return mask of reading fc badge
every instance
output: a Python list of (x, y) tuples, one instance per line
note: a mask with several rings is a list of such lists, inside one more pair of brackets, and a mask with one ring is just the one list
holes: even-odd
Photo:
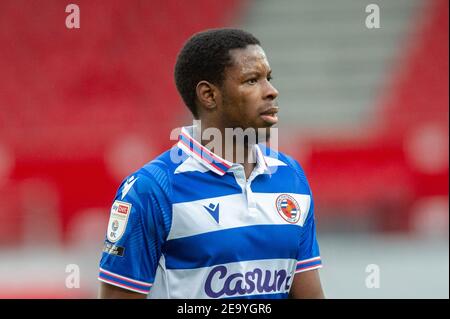
[(297, 202), (293, 197), (287, 194), (283, 194), (279, 196), (278, 196), (276, 200), (276, 208), (280, 216), (289, 223), (294, 224), (298, 222), (300, 218), (301, 213), (299, 204)]
[(111, 208), (110, 221), (109, 219), (107, 234), (107, 238), (111, 243), (117, 242), (121, 238), (125, 231), (132, 205), (128, 203), (116, 200), (113, 204)]

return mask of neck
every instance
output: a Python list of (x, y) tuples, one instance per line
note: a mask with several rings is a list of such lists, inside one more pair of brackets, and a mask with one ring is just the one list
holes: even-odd
[(230, 162), (243, 165), (246, 176), (248, 178), (256, 165), (256, 159), (253, 150), (254, 143), (249, 144), (244, 138), (234, 135), (232, 129), (226, 130), (226, 128), (221, 126), (208, 124), (206, 121), (202, 121), (200, 132), (196, 133), (198, 139), (202, 145), (217, 155)]

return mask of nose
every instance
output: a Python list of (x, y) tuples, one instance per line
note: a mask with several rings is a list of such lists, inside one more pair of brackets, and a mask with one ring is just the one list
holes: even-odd
[(266, 81), (267, 85), (266, 86), (264, 97), (264, 99), (269, 99), (273, 100), (276, 99), (279, 94), (278, 90), (272, 85), (272, 83), (267, 80)]

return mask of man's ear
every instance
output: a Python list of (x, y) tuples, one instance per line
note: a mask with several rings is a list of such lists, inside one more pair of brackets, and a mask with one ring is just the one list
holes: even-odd
[(197, 84), (196, 88), (196, 92), (197, 98), (199, 102), (200, 107), (202, 107), (208, 110), (212, 110), (217, 107), (216, 101), (217, 95), (219, 92), (217, 87), (209, 82), (205, 81), (201, 81)]

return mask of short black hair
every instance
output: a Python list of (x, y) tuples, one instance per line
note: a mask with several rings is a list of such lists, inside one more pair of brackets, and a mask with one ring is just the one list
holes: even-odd
[(187, 107), (188, 107), (196, 119), (198, 115), (196, 107), (196, 87), (199, 82), (204, 80), (216, 85), (221, 86), (223, 82), (225, 68), (232, 63), (229, 51), (233, 49), (245, 48), (249, 45), (260, 45), (260, 41), (250, 33), (240, 29), (224, 28), (219, 29), (210, 29), (195, 34), (187, 40), (180, 52), (179, 52), (175, 66), (174, 75), (177, 89)]

